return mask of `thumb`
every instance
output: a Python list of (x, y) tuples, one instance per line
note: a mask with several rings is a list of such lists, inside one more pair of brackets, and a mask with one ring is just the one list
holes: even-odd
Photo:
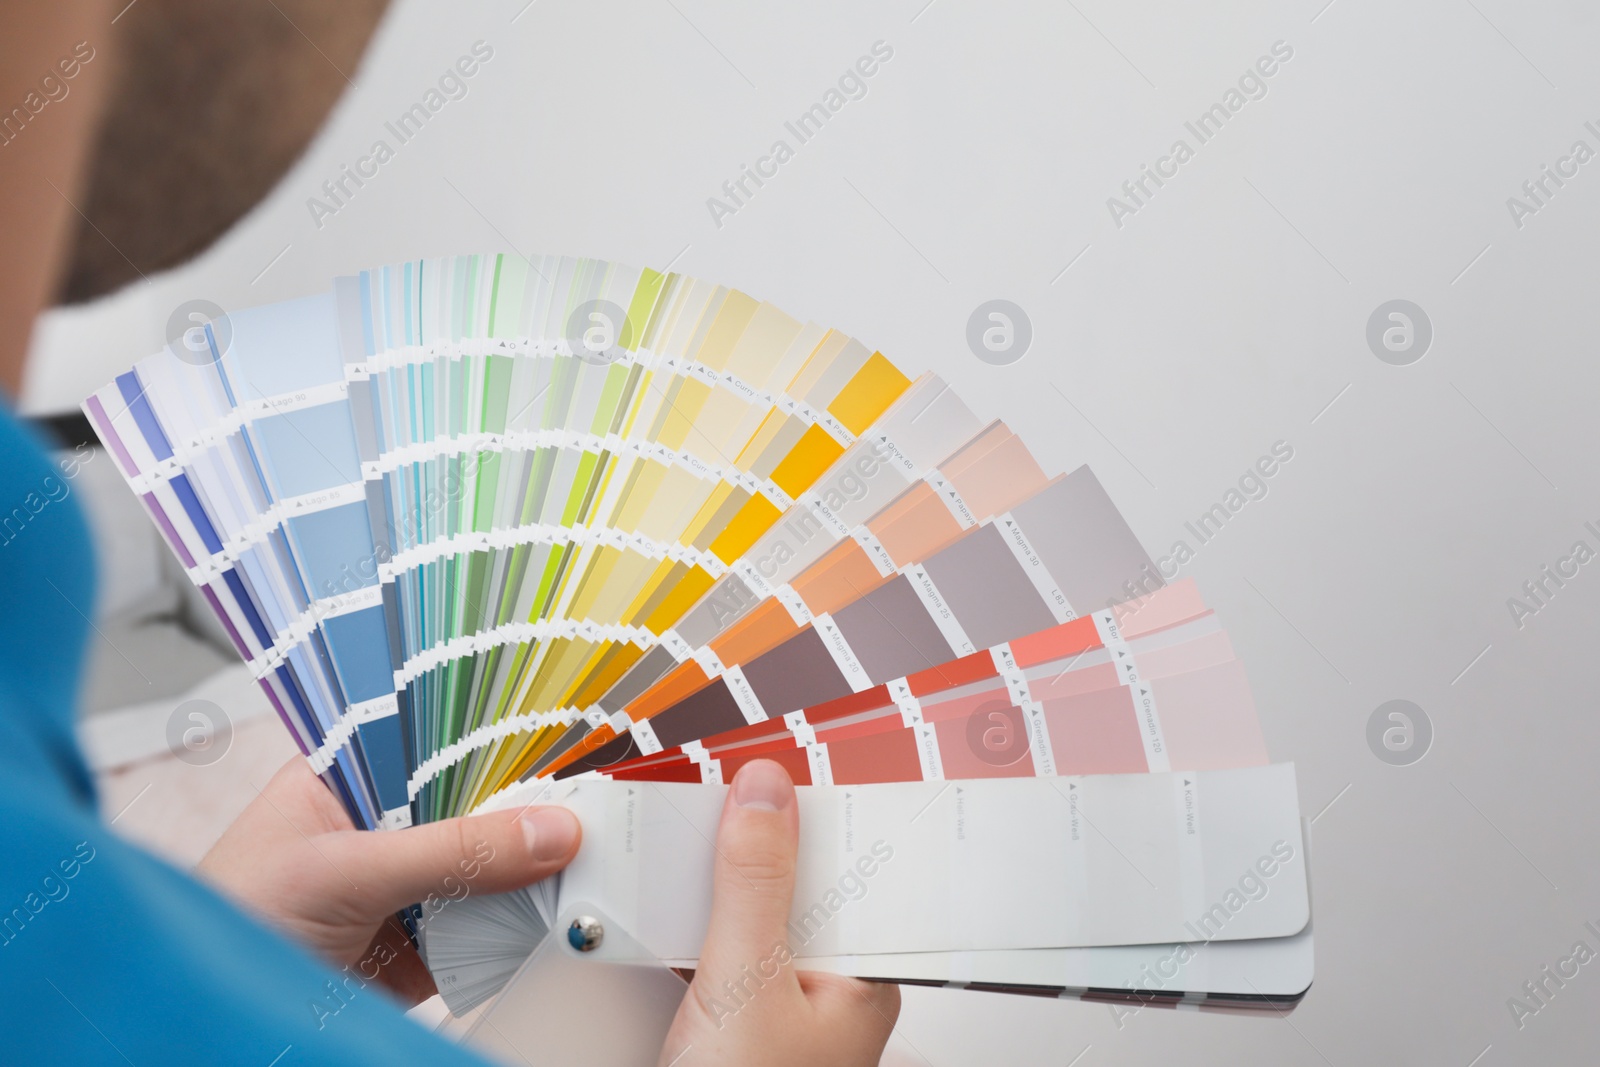
[(581, 826), (573, 813), (561, 807), (529, 807), (474, 816), (460, 817), (389, 832), (349, 831), (323, 837), (330, 861), (354, 887), (355, 906), (371, 917), (380, 917), (433, 896), (456, 900), (470, 894), (507, 892), (531, 884), (563, 869), (576, 854), (581, 838)]
[(788, 941), (787, 924), (794, 891), (799, 829), (795, 789), (785, 769), (771, 760), (752, 760), (734, 777), (718, 829), (712, 910), (708, 932), (699, 965), (718, 981), (772, 957), (776, 949)]

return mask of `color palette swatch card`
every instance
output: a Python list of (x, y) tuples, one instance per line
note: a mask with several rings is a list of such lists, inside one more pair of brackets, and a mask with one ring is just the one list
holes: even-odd
[[(683, 634), (732, 624), (747, 615), (758, 628), (777, 615), (790, 624), (810, 619), (808, 601), (819, 603), (816, 588), (801, 580), (793, 588), (779, 582), (800, 561), (816, 555), (865, 559), (863, 544), (874, 545), (874, 579), (896, 566), (896, 559), (915, 560), (919, 548), (936, 549), (973, 524), (964, 501), (959, 514), (940, 501), (961, 500), (959, 487), (965, 485), (975, 508), (1004, 508), (1045, 479), (1016, 436), (1000, 424), (990, 424), (926, 474), (920, 474), (919, 458), (938, 451), (942, 430), (930, 442), (919, 439), (918, 423), (930, 430), (948, 422), (954, 395), (947, 390), (929, 401), (909, 394), (873, 429), (870, 449), (844, 456), (810, 494), (810, 500), (800, 502), (709, 590), (702, 600), (621, 678), (601, 693), (614, 668), (575, 703), (599, 697), (582, 720), (569, 712), (561, 725), (575, 728), (545, 735), (554, 738), (533, 761), (533, 769), (540, 772), (586, 738), (598, 722), (603, 739), (620, 703), (616, 693), (673, 667), (680, 675), (701, 670)], [(468, 735), (458, 742), (457, 753), (498, 736), (541, 730), (550, 722), (549, 715), (503, 718), (477, 736)], [(909, 466), (884, 456), (908, 456)], [(446, 765), (458, 756), (453, 752), (440, 762)], [(909, 432), (902, 432), (895, 422), (904, 421)], [(858, 516), (870, 521), (852, 527)], [(809, 569), (825, 570), (825, 562)], [(768, 594), (762, 600), (752, 590)]]
[(1248, 766), (1268, 761), (1243, 665), (1231, 657), (1194, 668), (1173, 661), (1201, 657), (1212, 650), (1204, 640), (1176, 648), (1177, 657), (1148, 656), (1131, 683), (1084, 690), (1069, 658), (1040, 664), (1042, 671), (979, 675), (985, 664), (949, 664), (947, 689), (929, 690), (923, 678), (911, 677), (867, 698), (850, 697), (691, 743), (674, 751), (617, 764), (599, 773), (628, 780), (724, 782), (749, 760), (762, 758), (780, 761), (798, 784), (833, 784), (1035, 775), (1113, 773)]
[[(543, 661), (531, 661), (522, 674), (520, 688), (505, 688), (498, 715), (487, 721), (480, 717), (456, 735), (448, 752), (429, 751), (421, 766), (428, 769), (412, 779), (418, 792), (427, 792), (432, 768), (453, 766), (468, 758), (477, 766), (500, 768), (491, 773), (502, 779), (513, 779), (529, 769), (544, 743), (575, 725), (584, 691), (595, 690), (645, 650), (665, 639), (689, 598), (664, 601), (621, 573), (629, 558), (645, 560), (644, 575), (667, 568), (636, 552), (630, 542), (610, 549), (610, 558), (598, 554), (588, 572), (581, 557), (564, 572), (578, 577), (567, 587), (579, 590), (571, 607), (556, 606), (558, 611), (601, 627), (636, 627), (631, 634), (597, 642), (585, 633), (541, 646), (550, 653)], [(916, 383), (884, 411), (871, 433), (876, 436), (853, 443), (819, 479), (823, 487), (870, 470), (882, 486), (904, 485), (903, 476), (888, 471), (876, 456), (884, 439), (897, 440), (896, 449), (913, 464), (930, 466), (944, 454), (943, 431), (920, 438), (916, 417), (932, 412), (924, 426), (978, 430), (974, 419), (965, 427), (965, 407), (935, 378)], [(729, 567), (716, 553), (721, 551), (713, 541), (711, 559), (700, 564), (703, 573), (725, 576), (739, 566), (737, 557)], [(602, 527), (607, 536), (630, 535), (636, 532), (610, 524)], [(703, 589), (705, 584), (695, 580), (692, 588)]]
[[(944, 718), (947, 707), (963, 707), (969, 711), (1003, 700), (1005, 706), (1023, 707), (1035, 695), (1058, 698), (1090, 690), (1123, 687), (1157, 674), (1190, 669), (1232, 658), (1232, 648), (1214, 616), (1205, 607), (1193, 582), (1186, 580), (1142, 598), (948, 661), (852, 694), (793, 711), (778, 719), (764, 719), (646, 756), (593, 768), (612, 776), (675, 759), (700, 758), (708, 773), (717, 767), (702, 754), (751, 745), (773, 748), (773, 739), (806, 737), (817, 729), (830, 729), (880, 718), (910, 727)], [(1150, 720), (1141, 732), (1141, 747), (1160, 756), (1160, 729)], [(575, 773), (571, 767), (556, 777)]]
[(901, 677), (1071, 618), (1080, 610), (1119, 601), (1125, 584), (1154, 568), (1091, 471), (1085, 467), (1053, 480), (1002, 515), (973, 527), (924, 561), (894, 572), (835, 610), (816, 613), (808, 623), (786, 628), (770, 648), (759, 642), (745, 663), (710, 663), (709, 682), (690, 691), (647, 694), (630, 706), (629, 736), (598, 747), (574, 766), (605, 766), (635, 750), (643, 754), (668, 744), (679, 744), (750, 721), (778, 716)]
[[(776, 759), (803, 787), (809, 870), (824, 873), (868, 822), (896, 852), (867, 898), (802, 956), (860, 976), (1088, 996), (1165, 944), (1206, 942), (1169, 995), (1245, 1004), (1240, 976), (1267, 976), (1262, 1002), (1292, 1003), (1311, 964), (1303, 858), (1277, 859), (1271, 897), (1217, 935), (1184, 935), (1228, 870), (1281, 838), (1302, 855), (1292, 769), (1271, 764), (1243, 666), (1191, 580), (1166, 584), (1092, 470), (1042, 461), (1005, 422), (978, 414), (938, 375), (911, 371), (851, 337), (714, 282), (597, 260), (489, 254), (406, 261), (335, 279), (328, 291), (269, 306), (195, 316), (189, 330), (84, 401), (86, 416), (310, 762), (361, 828), (387, 831), (545, 794), (575, 807), (590, 829), (583, 857), (561, 878), (413, 921), (457, 1008), (491, 997), (545, 934), (564, 901), (595, 899), (672, 962), (692, 962), (703, 930), (709, 838), (724, 783), (752, 758)], [(993, 892), (1028, 921), (1000, 925), (964, 905)], [(615, 853), (629, 833), (644, 847)]]
[[(903, 392), (940, 394), (930, 379), (913, 385), (884, 360), (835, 333), (808, 328), (737, 293), (601, 264), (554, 260), (521, 271), (502, 256), (495, 272), (496, 297), (477, 301), (478, 317), (488, 314), (487, 370), (436, 375), (441, 395), (452, 388), (470, 401), (442, 449), (499, 468), (499, 482), (461, 477), (466, 505), (445, 539), (398, 563), (399, 631), (407, 637), (399, 670), (409, 763), (414, 768), (487, 724), (549, 711), (591, 672), (651, 641), (681, 603), (704, 589), (791, 498), (855, 443), (857, 434)], [(425, 819), (456, 810), (510, 779), (516, 759), (501, 746), (448, 771), (440, 789), (412, 775), (410, 794)], [(401, 349), (426, 387), (429, 358), (414, 355), (427, 316), (397, 329), (393, 308), (428, 305), (425, 292), (408, 301), (394, 294), (420, 286), (391, 270), (387, 284), (365, 284), (361, 294), (388, 293), (390, 314), (367, 313), (365, 321), (389, 323), (389, 350)], [(393, 436), (401, 458), (411, 458), (457, 404), (440, 398), (434, 425), (393, 400), (371, 420), (377, 426), (411, 423)], [(387, 480), (391, 523), (417, 519), (416, 506), (393, 508), (429, 481), (412, 461)], [(545, 323), (545, 334), (559, 338), (561, 321), (574, 327), (565, 343), (519, 343), (520, 322)], [(372, 391), (381, 398), (401, 391), (392, 373)], [(626, 344), (634, 336), (659, 342), (640, 356)], [(513, 408), (503, 393), (530, 399)]]
[[(381, 608), (364, 589), (329, 598), (318, 593), (345, 566), (374, 556), (374, 543), (361, 508), (364, 490), (340, 364), (335, 306), (330, 294), (236, 313), (223, 323), (192, 328), (180, 344), (149, 358), (85, 401), (85, 413), (193, 581), (200, 587), (303, 751), (310, 756), (352, 719), (351, 709), (391, 689), (386, 645), (374, 646), (368, 635), (381, 631)], [(397, 733), (366, 732), (316, 768), (336, 788), (359, 825), (380, 825), (386, 810), (403, 809), (403, 796), (383, 787), (404, 769)]]
[[(1312, 922), (1290, 937), (1234, 941), (1209, 940), (1200, 925), (1189, 931), (1190, 940), (1165, 945), (938, 953), (882, 954), (842, 957), (807, 957), (805, 967), (869, 979), (1001, 993), (1102, 1002), (1119, 1005), (1114, 1015), (1119, 1021), (1143, 1007), (1192, 1008), (1200, 1010), (1255, 1011), (1270, 1010), (1279, 1017), (1292, 1010), (1308, 990), (1315, 976)], [(1265, 877), (1251, 882), (1251, 892), (1272, 892)]]
[[(773, 624), (782, 627), (786, 616), (798, 625), (856, 598), (858, 589), (872, 587), (901, 567), (912, 565), (955, 540), (963, 531), (1000, 514), (1044, 486), (1047, 479), (1019, 437), (997, 421), (890, 501), (871, 491), (883, 484), (876, 466), (842, 471), (834, 483), (817, 494), (810, 509), (775, 527), (751, 550), (749, 566), (725, 577), (674, 628), (677, 637), (692, 648), (708, 647), (721, 661), (738, 662), (740, 641), (760, 640)], [(643, 660), (597, 701), (608, 713), (623, 709), (669, 672), (678, 673), (677, 685), (702, 666), (697, 659), (679, 663), (667, 656)]]
[[(1186, 580), (1118, 608), (1100, 627), (1120, 616), (1120, 641), (1104, 642), (1091, 617), (1082, 618), (851, 696), (606, 768), (602, 775), (632, 782), (724, 782), (750, 759), (777, 760), (797, 783), (843, 785), (895, 781), (1210, 770), (1260, 766), (1269, 762), (1248, 683), (1216, 616), (1204, 607), (1192, 582)], [(1310, 986), (1313, 950), (1309, 929), (1289, 937), (1250, 940), (1228, 947), (1214, 936), (1231, 912), (1226, 909), (1191, 927), (1184, 943), (1149, 949), (1128, 946), (955, 953), (879, 954), (820, 962), (819, 966), (864, 977), (956, 985), (1007, 992), (1146, 1003), (1246, 1007), (1293, 1006)], [(1279, 861), (1267, 856), (1262, 870), (1241, 873), (1247, 901), (1270, 892)]]
[[(410, 264), (341, 281), (328, 296), (239, 313), (205, 328), (179, 359), (161, 352), (93, 397), (85, 407), (104, 438), (149, 446), (122, 466), (157, 509), (175, 549), (218, 561), (219, 610), (232, 614), (246, 654), (301, 712), (296, 735), (318, 766), (352, 785), (364, 824), (435, 816), (407, 808), (410, 772), (467, 713), (486, 714), (485, 678), (522, 691), (501, 694), (497, 713), (516, 696), (524, 711), (542, 658), (600, 634), (589, 622), (639, 641), (654, 638), (649, 620), (698, 595), (746, 540), (779, 514), (774, 503), (808, 487), (910, 383), (883, 358), (833, 332), (805, 326), (724, 288), (571, 260), (525, 263), (512, 257), (462, 257), (445, 264)], [(585, 348), (585, 333), (518, 340), (519, 319), (601, 316), (615, 307), (605, 293), (626, 303), (619, 336), (659, 329), (665, 343), (692, 346), (688, 354)], [(197, 477), (166, 442), (168, 436), (235, 458), (248, 492), (239, 525), (265, 526), (238, 551), (210, 530), (231, 518), (227, 477), (192, 492)], [(644, 565), (648, 588), (633, 599), (634, 620), (574, 618), (570, 605), (596, 570), (616, 579), (612, 553)], [(581, 507), (608, 477), (631, 509), (617, 521), (588, 523)], [(522, 627), (545, 625), (538, 637), (465, 631), (493, 603)], [(935, 424), (959, 422), (959, 401), (931, 379), (923, 383)], [(603, 424), (598, 405), (637, 447), (629, 454), (613, 430), (587, 451), (567, 438)], [(494, 526), (496, 491), (520, 520), (510, 536)], [(429, 663), (442, 635), (478, 639), (463, 657), (451, 648)], [(641, 483), (651, 483), (668, 505), (651, 511)], [(710, 436), (714, 410), (736, 432)], [(513, 409), (502, 394), (514, 387), (529, 395)], [(798, 395), (767, 390), (774, 373)], [(617, 455), (632, 454), (634, 467), (618, 472)], [(621, 602), (620, 578), (602, 586)]]
[[(790, 927), (796, 957), (975, 951), (1185, 943), (1214, 901), (1236, 890), (1237, 872), (1252, 872), (1263, 855), (1273, 861), (1273, 892), (1236, 911), (1212, 935), (1217, 942), (1288, 938), (1307, 927), (1309, 908), (1293, 767), (1282, 764), (1224, 771), (818, 787), (800, 791), (801, 842)], [(727, 787), (579, 780), (568, 783), (535, 782), (504, 792), (490, 807), (541, 802), (564, 804), (580, 816), (590, 847), (560, 877), (558, 900), (594, 904), (667, 964), (692, 965), (705, 934), (716, 851), (713, 843)], [(482, 927), (470, 898), (428, 926), (423, 944), (431, 964), (437, 947)], [(446, 971), (440, 988), (457, 986)]]

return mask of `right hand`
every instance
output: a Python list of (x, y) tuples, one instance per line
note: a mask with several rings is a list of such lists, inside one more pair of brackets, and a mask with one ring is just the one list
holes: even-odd
[(795, 789), (785, 770), (770, 760), (749, 762), (734, 778), (719, 825), (711, 921), (695, 976), (672, 1024), (658, 1063), (662, 1066), (693, 1067), (697, 1064), (827, 1065), (877, 1065), (900, 1011), (899, 987), (817, 972), (795, 972), (786, 928), (794, 892), (799, 829)]

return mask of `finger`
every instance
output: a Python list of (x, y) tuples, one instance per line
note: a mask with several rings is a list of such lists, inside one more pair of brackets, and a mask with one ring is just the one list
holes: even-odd
[(581, 827), (572, 812), (560, 807), (533, 807), (445, 820), (392, 832), (351, 831), (319, 838), (331, 862), (354, 886), (354, 908), (366, 917), (377, 918), (416, 902), (459, 899), (469, 894), (505, 892), (528, 885), (563, 869), (576, 853), (581, 839)]
[(880, 1021), (886, 1029), (891, 1029), (898, 1018), (901, 1002), (899, 985), (889, 982), (868, 981), (826, 972), (800, 971), (798, 976), (801, 987), (815, 1007), (824, 1014), (839, 1012), (859, 1012), (864, 1020), (876, 1026)]
[(839, 1039), (840, 1047), (870, 1050), (871, 1055), (862, 1062), (877, 1063), (892, 1033), (901, 1008), (900, 988), (892, 983), (870, 982), (829, 973), (801, 972), (799, 976), (802, 988), (817, 1014), (818, 1025)]
[(713, 901), (709, 930), (701, 953), (701, 967), (719, 982), (772, 957), (775, 948), (788, 942), (787, 924), (793, 896), (799, 829), (795, 789), (783, 767), (769, 760), (755, 760), (742, 767), (730, 787), (717, 837)]

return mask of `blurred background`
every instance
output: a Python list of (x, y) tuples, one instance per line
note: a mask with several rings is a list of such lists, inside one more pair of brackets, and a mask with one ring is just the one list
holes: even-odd
[[(1250, 670), (1272, 756), (1297, 763), (1303, 812), (1312, 822), (1317, 983), (1291, 1016), (1242, 1017), (1151, 1009), (1120, 1021), (1105, 1005), (910, 988), (886, 1064), (1481, 1063), (1581, 1062), (1599, 1034), (1600, 967), (1583, 968), (1519, 1026), (1507, 1005), (1600, 921), (1595, 823), (1600, 564), (1558, 563), (1581, 541), (1600, 549), (1600, 467), (1594, 460), (1600, 146), (1600, 28), (1593, 5), (1479, 0), (1236, 2), (1221, 5), (834, 0), (784, 7), (705, 0), (512, 0), (449, 6), (399, 0), (324, 133), (268, 200), (201, 260), (90, 306), (49, 314), (37, 335), (23, 409), (59, 413), (163, 342), (169, 314), (191, 299), (238, 308), (326, 289), (332, 276), (404, 258), (493, 250), (609, 258), (711, 278), (863, 339), (907, 367), (938, 371), (985, 417), (1005, 417), (1053, 473), (1090, 462), (1154, 557), (1189, 545), (1180, 573), (1196, 577)], [(96, 461), (73, 482), (93, 516), (106, 569), (84, 733), (118, 829), (192, 862), (292, 749), (110, 465)], [(210, 763), (173, 760), (164, 731), (191, 699), (224, 708), (232, 739)], [(1011, 301), (1032, 330), (1026, 349), (985, 361), (969, 343), (969, 319), (990, 300)], [(477, 44), (480, 69), (404, 145), (387, 129)], [(1278, 445), (1293, 456), (1204, 542), (1187, 528)], [(879, 62), (804, 142), (789, 128), (866, 55)], [(324, 189), (383, 138), (396, 150), (362, 186), (334, 199)], [(725, 191), (782, 139), (793, 152), (762, 185)], [(1378, 739), (1398, 706), (1410, 732), (1387, 748)]]

